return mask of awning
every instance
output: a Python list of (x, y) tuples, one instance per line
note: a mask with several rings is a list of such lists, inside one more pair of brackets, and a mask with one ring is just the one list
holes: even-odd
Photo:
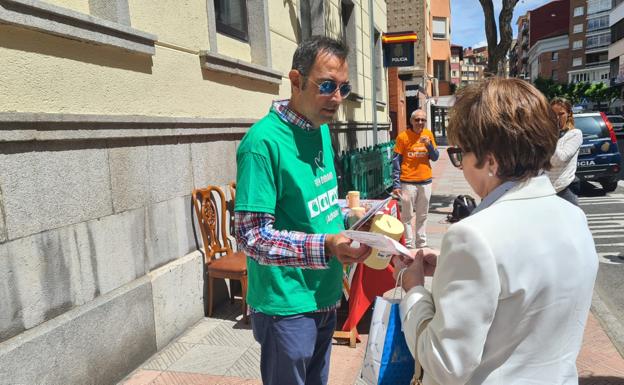
[(444, 108), (449, 108), (453, 106), (455, 102), (456, 98), (455, 95), (447, 95), (449, 96), (444, 96), (432, 97), (431, 100), (433, 105), (437, 107)]

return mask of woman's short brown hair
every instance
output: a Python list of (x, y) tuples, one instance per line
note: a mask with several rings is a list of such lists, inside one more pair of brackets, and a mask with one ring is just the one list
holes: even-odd
[(477, 167), (483, 167), (486, 154), (491, 153), (498, 162), (498, 177), (504, 180), (522, 180), (539, 174), (540, 170), (550, 170), (550, 159), (555, 150), (558, 137), (558, 130), (555, 115), (543, 94), (526, 81), (515, 79), (492, 78), (470, 85), (459, 91), (455, 105), (451, 110), (448, 131), (449, 143), (459, 146), (464, 152), (473, 152), (477, 160)]

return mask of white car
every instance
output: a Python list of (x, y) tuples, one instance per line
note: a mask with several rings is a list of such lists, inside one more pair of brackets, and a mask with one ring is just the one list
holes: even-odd
[(611, 114), (607, 115), (608, 120), (610, 121), (613, 127), (613, 129), (618, 136), (623, 135), (624, 135), (624, 118), (622, 115), (616, 114)]

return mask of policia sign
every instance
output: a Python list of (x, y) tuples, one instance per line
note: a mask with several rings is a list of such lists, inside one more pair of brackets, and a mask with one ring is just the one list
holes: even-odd
[(417, 36), (416, 33), (410, 32), (402, 32), (398, 33), (388, 33), (383, 35), (382, 38), (384, 57), (384, 67), (395, 67), (414, 66), (414, 44), (417, 40)]

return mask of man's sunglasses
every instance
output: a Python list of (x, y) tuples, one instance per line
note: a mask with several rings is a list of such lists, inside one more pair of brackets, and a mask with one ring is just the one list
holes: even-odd
[(448, 155), (451, 162), (455, 167), (461, 168), (462, 164), (463, 155), (463, 151), (461, 148), (457, 147), (448, 147), (447, 150)]
[(319, 87), (319, 93), (322, 95), (333, 95), (336, 91), (338, 89), (342, 98), (345, 98), (351, 93), (352, 87), (349, 83), (343, 83), (339, 85), (333, 80), (325, 80), (320, 83), (317, 83), (311, 80), (315, 84)]
[(414, 118), (411, 120), (417, 123), (426, 123), (427, 119), (426, 118), (422, 119), (424, 118)]

